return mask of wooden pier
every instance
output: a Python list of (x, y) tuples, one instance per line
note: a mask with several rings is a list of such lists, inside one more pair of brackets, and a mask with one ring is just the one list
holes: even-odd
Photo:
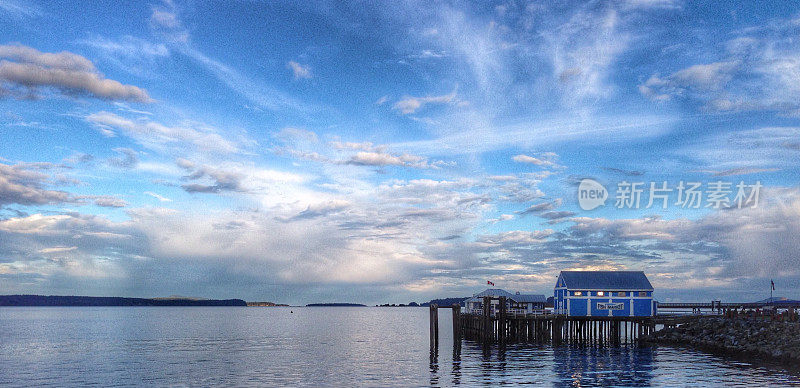
[[(498, 310), (493, 314), (486, 308), (478, 314), (461, 314), (459, 305), (452, 305), (453, 323), (453, 338), (457, 345), (464, 339), (485, 343), (540, 343), (612, 346), (637, 343), (639, 339), (655, 330), (656, 324), (671, 326), (680, 323), (654, 317), (649, 317), (569, 316), (557, 314), (514, 314), (506, 311), (505, 298), (501, 297)], [(430, 305), (431, 349), (435, 351), (438, 347), (438, 305)], [(485, 297), (484, 306), (490, 306), (490, 297)]]
[(461, 314), (459, 318), (460, 324), (463, 329), (460, 338), (482, 342), (513, 343), (535, 342), (540, 343), (551, 342), (555, 344), (565, 343), (587, 345), (615, 345), (635, 343), (639, 338), (652, 332), (655, 327), (655, 320), (650, 317), (573, 317), (553, 314), (505, 317), (502, 313), (494, 317), (485, 315)]
[[(710, 309), (713, 316), (768, 316), (791, 320), (797, 316), (794, 305), (785, 304), (780, 307), (789, 306), (786, 312), (779, 315), (772, 304), (756, 303), (721, 303), (717, 301), (709, 303), (658, 303), (660, 310), (675, 309), (692, 309), (697, 314), (665, 314), (644, 317), (614, 316), (570, 316), (550, 313), (522, 314), (507, 311), (506, 297), (495, 297), (485, 296), (483, 300), (483, 306), (490, 306), (493, 299), (498, 301), (496, 310), (483, 309), (475, 313), (461, 313), (460, 305), (447, 306), (452, 309), (453, 335), (455, 346), (460, 347), (462, 339), (486, 343), (541, 343), (587, 345), (592, 346), (615, 346), (638, 343), (639, 339), (655, 331), (657, 326), (673, 327), (709, 316), (699, 311), (703, 309)], [(432, 352), (438, 350), (438, 305), (430, 305), (430, 335)]]

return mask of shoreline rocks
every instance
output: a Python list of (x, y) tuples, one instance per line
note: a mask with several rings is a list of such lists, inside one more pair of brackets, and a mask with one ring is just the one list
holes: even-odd
[(742, 356), (753, 357), (776, 361), (796, 366), (800, 365), (800, 322), (785, 322), (760, 319), (756, 319), (721, 317), (702, 317), (676, 327), (669, 327), (652, 333), (641, 339), (646, 343), (690, 346), (710, 351)]

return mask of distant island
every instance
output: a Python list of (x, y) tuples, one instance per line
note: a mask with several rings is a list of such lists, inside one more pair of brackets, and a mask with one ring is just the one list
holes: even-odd
[(248, 307), (287, 307), (290, 305), (286, 304), (282, 304), (271, 302), (248, 302), (246, 303)]
[(313, 303), (311, 304), (307, 304), (306, 307), (365, 307), (367, 306), (362, 304), (348, 303)]
[(222, 300), (206, 299), (184, 298), (137, 298), (115, 297), (67, 296), (18, 295), (0, 295), (0, 306), (42, 306), (85, 307), (95, 306), (100, 307), (143, 306), (247, 306), (246, 301), (239, 299), (230, 299)]
[(376, 305), (375, 307), (420, 307), (419, 303), (413, 302), (408, 303), (410, 304), (390, 304), (388, 303), (380, 305)]
[(451, 298), (434, 299), (428, 302), (423, 303), (420, 305), (426, 307), (432, 304), (436, 304), (437, 306), (444, 307), (449, 307), (454, 304), (458, 304), (463, 307), (465, 299), (466, 301), (470, 297), (455, 297)]

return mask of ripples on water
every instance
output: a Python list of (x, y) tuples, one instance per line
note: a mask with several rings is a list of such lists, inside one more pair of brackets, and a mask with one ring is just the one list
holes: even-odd
[(756, 366), (695, 351), (663, 347), (655, 349), (637, 348), (586, 349), (544, 346), (509, 346), (502, 352), (496, 347), (484, 348), (474, 343), (464, 341), (460, 355), (453, 353), (450, 310), (440, 310), (440, 348), (436, 358), (429, 353), (427, 308), (264, 308), (190, 307), (52, 308), (0, 308), (0, 385), (102, 385), (205, 386), (209, 385), (272, 386), (362, 385), (379, 386), (470, 385), (512, 383), (564, 386), (729, 386), (800, 385), (800, 377), (778, 369)]

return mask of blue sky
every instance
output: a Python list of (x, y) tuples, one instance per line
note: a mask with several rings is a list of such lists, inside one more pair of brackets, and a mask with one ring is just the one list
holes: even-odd
[[(613, 2), (394, 2), (390, 3), (288, 2), (74, 2), (55, 5), (45, 2), (0, 0), (0, 293), (148, 296), (182, 295), (298, 303), (336, 301), (395, 303), (477, 293), (489, 279), (502, 288), (550, 294), (558, 271), (566, 269), (629, 269), (647, 272), (661, 300), (762, 299), (774, 278), (779, 294), (800, 299), (800, 198), (798, 194), (800, 143), (800, 9), (784, 2), (724, 3), (644, 0)], [(676, 205), (646, 208), (647, 191), (638, 210), (614, 206), (619, 182), (666, 183), (673, 189), (681, 182), (762, 184), (757, 206), (689, 209)], [(610, 191), (606, 205), (586, 212), (577, 203), (577, 185), (584, 177), (598, 181)]]

